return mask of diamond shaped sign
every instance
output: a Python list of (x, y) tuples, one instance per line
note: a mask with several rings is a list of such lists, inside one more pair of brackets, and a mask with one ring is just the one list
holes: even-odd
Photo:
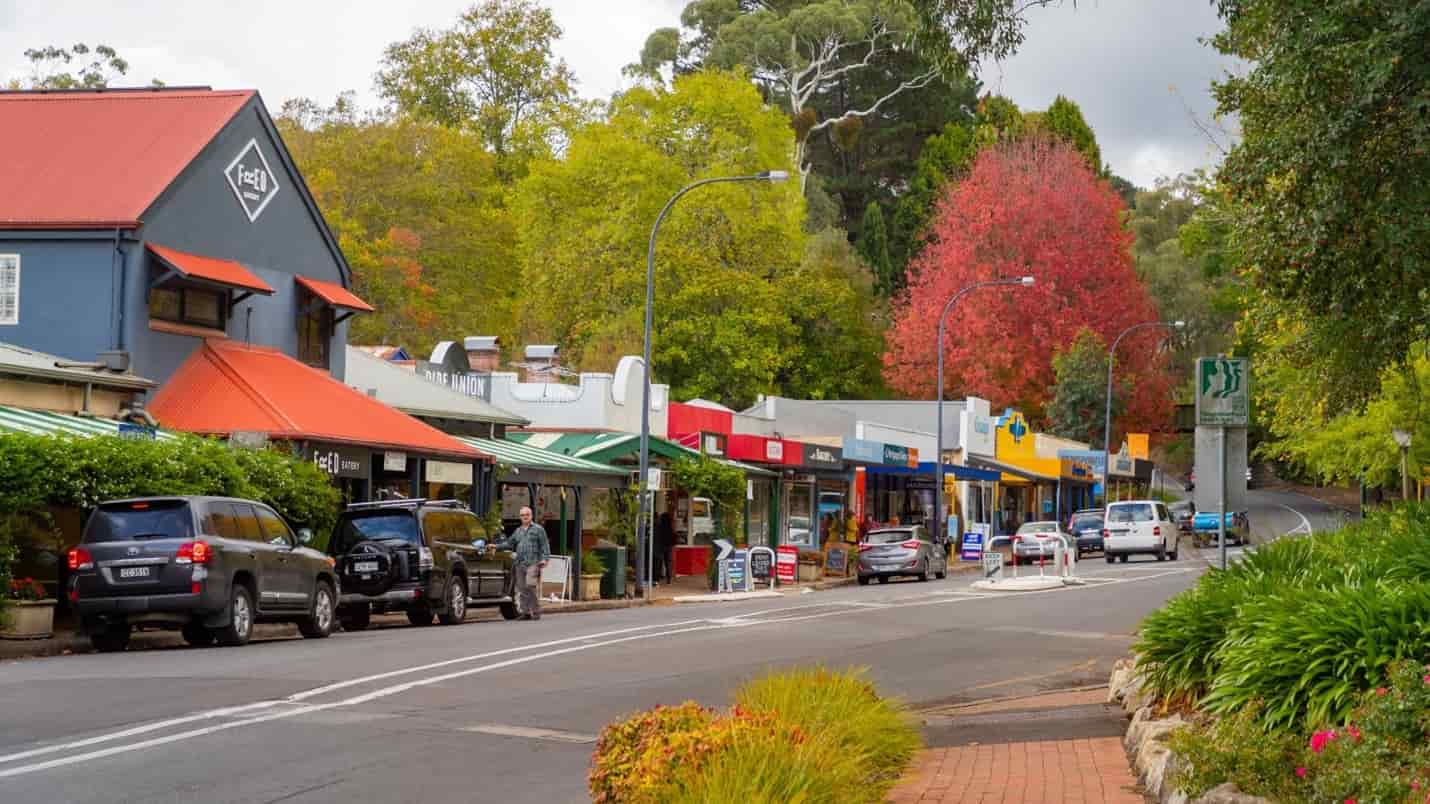
[(225, 168), (225, 176), (250, 222), (254, 222), (280, 189), (277, 180), (255, 139), (251, 139), (235, 159)]

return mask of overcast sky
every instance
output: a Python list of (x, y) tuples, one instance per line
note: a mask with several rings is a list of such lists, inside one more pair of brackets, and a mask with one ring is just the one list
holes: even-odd
[[(327, 102), (343, 90), (355, 90), (364, 103), (376, 103), (371, 80), (385, 46), (421, 26), (448, 26), (470, 0), (425, 0), (405, 4), (382, 0), (250, 0), (240, 3), (199, 0), (132, 0), (102, 4), (80, 0), (0, 0), (0, 78), (28, 75), (25, 48), (78, 43), (108, 43), (132, 64), (126, 83), (145, 83), (157, 77), (169, 84), (204, 84), (219, 88), (257, 88), (274, 112), (287, 97), (304, 96)], [(1007, 95), (1025, 109), (1044, 109), (1058, 93), (1080, 104), (1113, 171), (1147, 187), (1158, 177), (1214, 164), (1218, 154), (1189, 119), (1187, 107), (1204, 120), (1211, 116), (1208, 82), (1222, 71), (1224, 61), (1197, 40), (1220, 27), (1208, 0), (1080, 0), (1076, 6), (1034, 11), (1023, 50), (1005, 64), (984, 67), (984, 86)], [(675, 25), (684, 0), (546, 0), (566, 34), (556, 49), (577, 74), (583, 94), (602, 98), (622, 87), (621, 67), (635, 59), (647, 34), (656, 27)]]

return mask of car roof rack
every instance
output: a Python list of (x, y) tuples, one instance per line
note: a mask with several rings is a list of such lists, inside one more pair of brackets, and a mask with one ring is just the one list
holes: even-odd
[(350, 511), (380, 508), (403, 507), (434, 507), (467, 510), (466, 504), (459, 500), (434, 500), (427, 498), (394, 498), (392, 499), (353, 503), (346, 504), (345, 508)]

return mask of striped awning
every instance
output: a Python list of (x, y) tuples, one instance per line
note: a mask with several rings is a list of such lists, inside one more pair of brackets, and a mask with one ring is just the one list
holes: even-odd
[(581, 458), (527, 445), (516, 441), (469, 437), (456, 437), (461, 441), (491, 455), (499, 462), (525, 469), (534, 469), (547, 471), (625, 477), (630, 474), (629, 470), (591, 461)]
[[(149, 431), (140, 427), (105, 418), (79, 416), (18, 408), (0, 405), (0, 434), (14, 432), (38, 435), (74, 435), (86, 437), (100, 435), (142, 437), (149, 438)], [(166, 440), (176, 438), (173, 434), (159, 430), (152, 433), (156, 438)]]

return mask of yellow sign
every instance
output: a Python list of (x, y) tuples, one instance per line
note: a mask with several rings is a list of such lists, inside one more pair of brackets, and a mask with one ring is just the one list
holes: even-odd
[[(1010, 411), (999, 420), (996, 435), (996, 460), (1022, 470), (1049, 478), (1057, 478), (1062, 470), (1060, 461), (1057, 457), (1046, 458), (1039, 455), (1036, 448), (1036, 436), (1031, 430), (1021, 412)], [(1017, 478), (1017, 482), (1027, 482), (1021, 478)], [(1009, 476), (1005, 473), (1005, 484)]]
[(1128, 433), (1126, 437), (1129, 455), (1134, 459), (1149, 460), (1149, 434), (1143, 433)]

